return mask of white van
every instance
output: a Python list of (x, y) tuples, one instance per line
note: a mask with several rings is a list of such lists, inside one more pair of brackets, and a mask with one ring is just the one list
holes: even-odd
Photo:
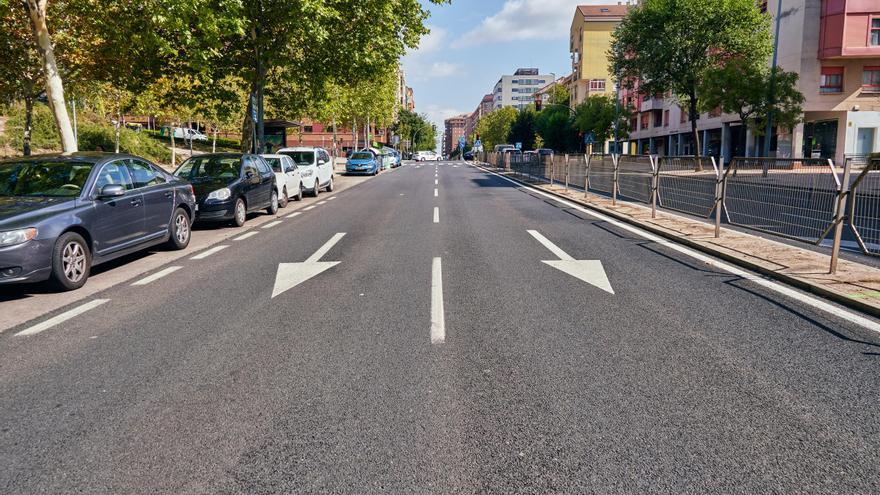
[(276, 153), (290, 157), (297, 166), (300, 171), (303, 189), (313, 196), (317, 196), (322, 188), (331, 193), (333, 190), (333, 176), (334, 172), (332, 160), (329, 154), (325, 149), (317, 147), (292, 147), (279, 149)]

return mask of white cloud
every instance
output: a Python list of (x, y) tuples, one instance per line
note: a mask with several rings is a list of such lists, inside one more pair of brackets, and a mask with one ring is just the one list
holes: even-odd
[(444, 47), (448, 37), (448, 31), (445, 29), (440, 27), (428, 25), (430, 32), (421, 38), (418, 47), (407, 52), (407, 57), (413, 57), (438, 51)]
[(459, 110), (450, 107), (446, 107), (434, 104), (429, 104), (423, 107), (422, 111), (428, 118), (428, 120), (437, 125), (438, 133), (442, 133), (445, 119), (465, 113)]
[(475, 28), (453, 42), (452, 47), (459, 48), (484, 43), (515, 41), (534, 39), (568, 39), (571, 24), (577, 5), (598, 4), (617, 4), (616, 0), (506, 0), (500, 11), (486, 18)]

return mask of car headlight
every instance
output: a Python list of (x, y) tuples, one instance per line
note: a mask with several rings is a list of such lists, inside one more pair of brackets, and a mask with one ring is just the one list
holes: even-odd
[(216, 190), (210, 193), (209, 194), (206, 199), (209, 200), (225, 201), (231, 197), (231, 192), (229, 188), (221, 188), (223, 189)]
[(29, 241), (37, 236), (37, 229), (33, 228), (26, 228), (28, 229), (23, 229), (11, 231), (0, 232), (0, 246), (9, 246), (23, 243)]
[(311, 177), (313, 173), (313, 171), (309, 169), (307, 169), (301, 171), (301, 177)]

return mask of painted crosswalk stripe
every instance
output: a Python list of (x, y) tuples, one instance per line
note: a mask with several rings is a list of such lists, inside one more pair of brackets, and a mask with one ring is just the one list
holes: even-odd
[(279, 220), (280, 221), (274, 221), (266, 224), (261, 227), (264, 229), (269, 229), (281, 224), (283, 222)]
[(217, 246), (190, 258), (192, 260), (200, 260), (204, 259), (225, 249), (229, 246), (226, 245)]
[(244, 234), (233, 239), (235, 241), (242, 241), (257, 235), (259, 234), (259, 232), (253, 231)]
[(37, 334), (97, 307), (109, 301), (109, 299), (96, 299), (89, 302), (49, 319), (39, 324), (35, 325), (15, 334), (17, 336), (27, 336)]
[(441, 258), (435, 257), (432, 262), (431, 301), (431, 344), (441, 344), (445, 343), (445, 322), (443, 296), (442, 271), (442, 265)]
[(286, 216), (285, 218), (291, 219), (289, 218), (294, 218), (302, 214), (302, 212), (295, 212), (291, 214)]
[(165, 269), (143, 278), (137, 281), (132, 284), (134, 286), (141, 286), (149, 284), (166, 276), (177, 271), (183, 267), (179, 266), (172, 266)]
[(439, 207), (434, 207), (433, 214), (433, 223), (439, 223)]

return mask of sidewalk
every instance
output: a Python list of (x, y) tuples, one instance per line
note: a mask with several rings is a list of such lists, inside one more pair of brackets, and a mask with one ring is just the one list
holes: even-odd
[(628, 223), (633, 224), (659, 235), (720, 258), (743, 267), (880, 318), (880, 269), (840, 258), (837, 274), (829, 274), (830, 256), (810, 250), (722, 227), (721, 238), (714, 238), (714, 225), (708, 222), (693, 219), (658, 209), (656, 218), (651, 218), (650, 207), (619, 200), (613, 206), (611, 198), (590, 193), (585, 196), (583, 191), (567, 190), (562, 186), (524, 179), (502, 169), (493, 169), (489, 165), (488, 169), (514, 180), (554, 194)]

